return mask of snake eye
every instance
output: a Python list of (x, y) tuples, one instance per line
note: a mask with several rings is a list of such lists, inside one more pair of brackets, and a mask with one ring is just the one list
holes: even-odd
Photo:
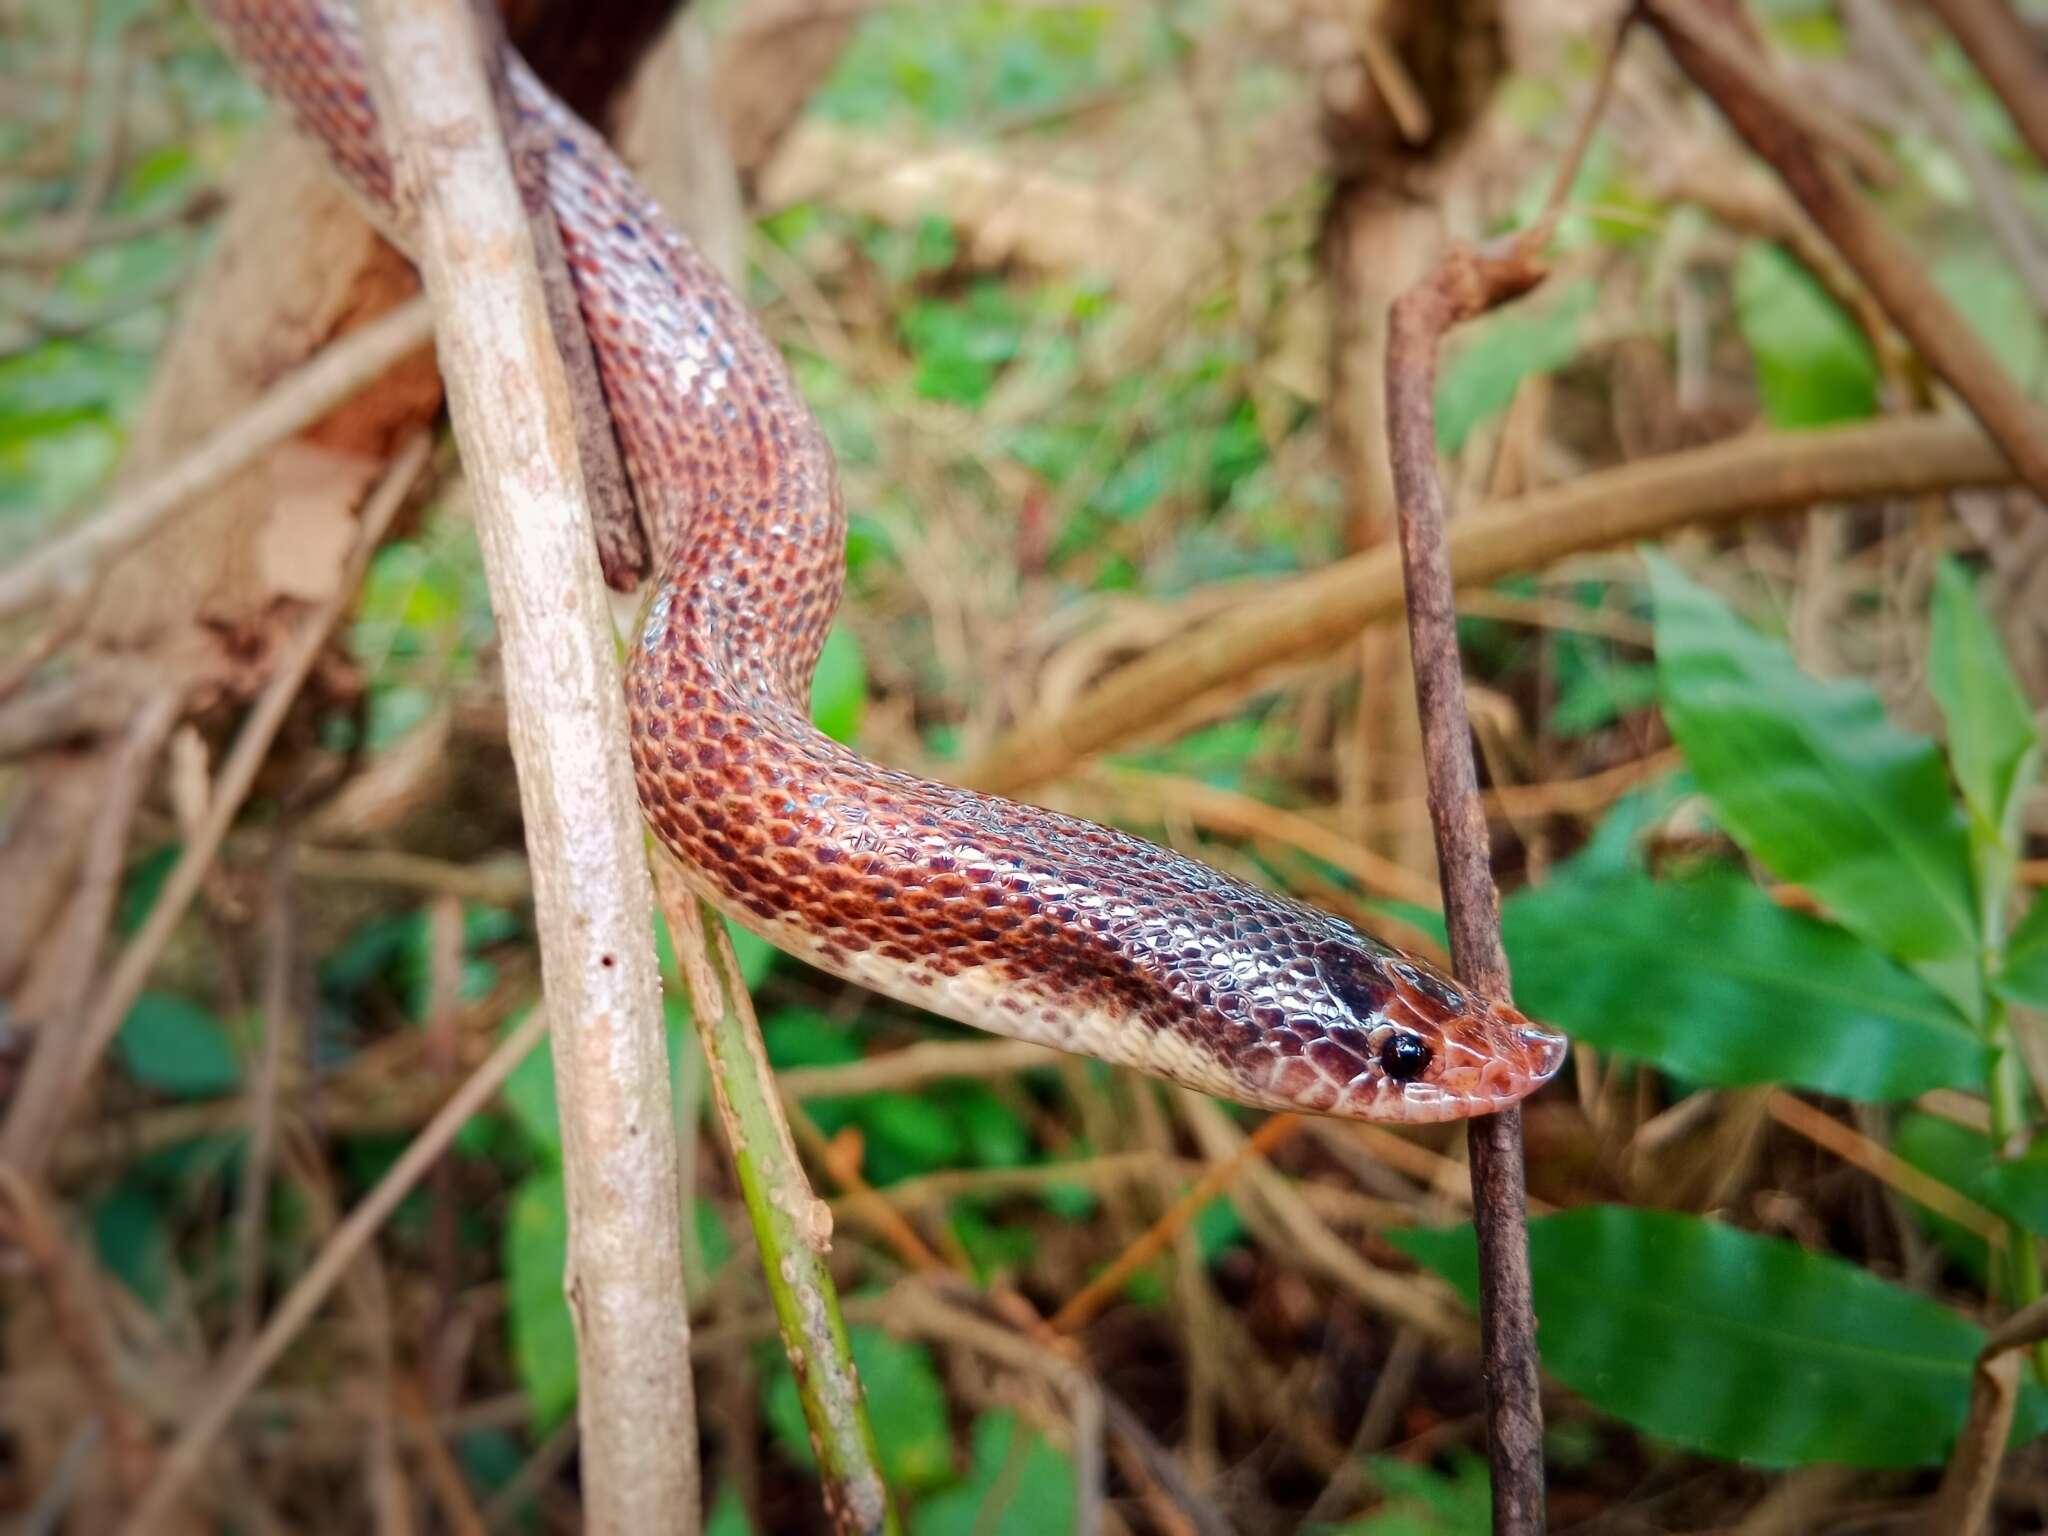
[(1398, 1082), (1408, 1082), (1420, 1077), (1428, 1068), (1434, 1056), (1430, 1048), (1418, 1036), (1408, 1033), (1394, 1033), (1382, 1045), (1379, 1052), (1379, 1064), (1389, 1078)]

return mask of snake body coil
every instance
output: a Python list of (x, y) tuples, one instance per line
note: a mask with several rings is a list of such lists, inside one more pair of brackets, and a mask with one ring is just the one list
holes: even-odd
[[(878, 767), (820, 734), (807, 717), (808, 684), (843, 585), (844, 518), (832, 455), (783, 362), (736, 296), (666, 220), (603, 143), (515, 60), (510, 72), (517, 109), (548, 142), (547, 186), (623, 454), (656, 548), (653, 593), (627, 675), (633, 761), (646, 818), (704, 896), (782, 949), (880, 992), (978, 1027), (1119, 1063), (1245, 1103), (1384, 1120), (1439, 1120), (1489, 1112), (1521, 1099), (1559, 1069), (1565, 1041), (1329, 917), (1118, 831)], [(406, 228), (371, 102), (354, 14), (344, 0), (206, 0), (232, 51), (325, 149), (356, 193), (402, 241)]]

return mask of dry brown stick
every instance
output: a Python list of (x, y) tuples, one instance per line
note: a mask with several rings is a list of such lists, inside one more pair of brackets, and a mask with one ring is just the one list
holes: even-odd
[(214, 1444), (237, 1407), (316, 1312), (395, 1209), (445, 1151), (459, 1131), (492, 1097), (511, 1073), (540, 1042), (546, 1028), (547, 1010), (537, 1008), (513, 1031), (438, 1112), (368, 1194), (337, 1227), (247, 1350), (233, 1359), (191, 1413), (153, 1483), (123, 1525), (120, 1536), (154, 1536), (192, 1478), (201, 1470)]
[(1742, 29), (1747, 19), (1738, 0), (1644, 0), (1648, 16), (1676, 60), (1756, 153), (1769, 163), (1928, 365), (1963, 399), (2035, 493), (2048, 498), (2048, 416), (2018, 388), (1974, 329), (1934, 286), (1923, 261), (1904, 245), (1818, 145), (1806, 125), (1788, 116), (1767, 82), (1772, 79), (1769, 57), (1753, 47), (1725, 51), (1706, 41)]
[(2020, 20), (2006, 0), (1926, 0), (1930, 8), (1936, 11), (1978, 70), (2004, 104), (2019, 133), (2042, 166), (2048, 166), (2048, 63), (2034, 34)]
[[(1437, 467), (1433, 396), (1441, 341), (1450, 328), (1528, 291), (1545, 275), (1532, 243), (1518, 241), (1495, 255), (1455, 248), (1432, 276), (1395, 301), (1390, 318), (1386, 364), (1389, 435), (1410, 637), (1429, 793), (1455, 975), (1485, 996), (1508, 997), (1509, 977), (1492, 874), (1489, 829), (1479, 794), (1460, 655), (1444, 497)], [(1474, 1219), (1479, 1255), (1481, 1349), (1486, 1384), (1494, 1530), (1500, 1536), (1535, 1536), (1546, 1528), (1542, 1414), (1534, 1306), (1526, 1237), (1526, 1200), (1520, 1111), (1516, 1108), (1472, 1121), (1469, 1131)]]
[(11, 615), (55, 594), (84, 587), (108, 557), (130, 550), (157, 531), (166, 518), (347, 399), (394, 364), (432, 340), (431, 314), (423, 299), (403, 305), (329, 347), (165, 469), (113, 499), (106, 506), (0, 574), (0, 617)]
[(2048, 1301), (2043, 1299), (2012, 1315), (1992, 1330), (1976, 1362), (1968, 1416), (1925, 1524), (1919, 1528), (1928, 1536), (1975, 1536), (1983, 1527), (1992, 1504), (2017, 1405), (2023, 1370), (2020, 1352), (2048, 1338)]
[[(1797, 434), (1761, 433), (1587, 475), (1563, 485), (1463, 512), (1450, 531), (1450, 554), (1460, 585), (1481, 585), (1588, 551), (1658, 536), (1675, 528), (1709, 526), (1805, 509), (1816, 503), (1915, 495), (2013, 483), (2013, 469), (1998, 449), (1968, 422), (1915, 418)], [(1378, 548), (1285, 583), (1251, 586), (1241, 604), (1190, 628), (1109, 676), (1055, 717), (1026, 720), (963, 771), (966, 783), (1009, 792), (1057, 777), (1079, 759), (1163, 724), (1196, 699), (1223, 688), (1254, 689), (1268, 669), (1317, 657), (1401, 612), (1401, 576), (1397, 551)]]
[(373, 90), (390, 145), (411, 244), (435, 312), (443, 377), (473, 499), (492, 606), (503, 645), (510, 737), (528, 843), (563, 1142), (569, 1237), (567, 1288), (577, 1338), (584, 1514), (590, 1528), (616, 1534), (669, 1529), (699, 1507), (697, 1440), (680, 1242), (678, 1165), (642, 827), (625, 753), (626, 725), (618, 659), (587, 511), (574, 400), (543, 293), (536, 248), (500, 115), (503, 48), (493, 9), (464, 0), (377, 0), (363, 8)]
[(250, 712), (216, 780), (201, 828), (187, 843), (144, 922), (120, 956), (76, 1030), (44, 1032), (0, 1134), (0, 1159), (33, 1172), (40, 1168), (58, 1131), (140, 992), (157, 959), (198, 890), (228, 828), (246, 798), (276, 734), (339, 617), (352, 604), (364, 571), (429, 455), (429, 436), (420, 432), (401, 450), (364, 507), (358, 538), (332, 595), (313, 609), (281, 652), (272, 678)]

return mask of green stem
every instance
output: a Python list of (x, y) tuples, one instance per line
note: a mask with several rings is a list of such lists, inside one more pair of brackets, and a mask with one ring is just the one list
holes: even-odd
[[(2003, 1161), (2014, 1135), (2027, 1123), (2021, 1063), (2013, 1042), (2006, 1003), (1986, 986), (1985, 1036), (1992, 1053), (1989, 1104), (1994, 1158)], [(2007, 1249), (2006, 1282), (2010, 1306), (2016, 1310), (2040, 1299), (2043, 1293), (2043, 1278), (2036, 1237), (2023, 1226), (2009, 1218), (2006, 1222)], [(2037, 1376), (2048, 1381), (2048, 1340), (2034, 1346), (2034, 1360)]]
[(692, 1002), (712, 1087), (818, 1463), (826, 1511), (836, 1532), (900, 1536), (901, 1527), (881, 1476), (879, 1452), (852, 1356), (835, 1284), (825, 1262), (831, 1235), (830, 1211), (807, 1184), (777, 1092), (747, 991), (722, 920), (685, 888), (665, 858), (656, 856), (656, 883)]

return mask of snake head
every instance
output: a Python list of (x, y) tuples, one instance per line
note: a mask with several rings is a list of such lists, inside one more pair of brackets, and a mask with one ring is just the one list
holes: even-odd
[(1262, 1088), (1269, 1102), (1348, 1118), (1419, 1122), (1450, 1120), (1494, 1112), (1520, 1101), (1557, 1073), (1566, 1057), (1566, 1038), (1531, 1021), (1506, 1002), (1485, 997), (1443, 976), (1425, 963), (1376, 942), (1332, 919), (1251, 1015), (1262, 1027), (1257, 1038), (1239, 1037), (1234, 1064), (1242, 1082)]

